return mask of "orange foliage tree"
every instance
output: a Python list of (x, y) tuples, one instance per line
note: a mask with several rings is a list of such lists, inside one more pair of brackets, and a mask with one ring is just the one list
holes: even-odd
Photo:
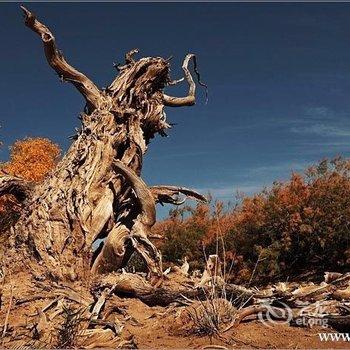
[[(26, 139), (16, 141), (10, 148), (10, 158), (8, 162), (0, 164), (1, 172), (19, 177), (29, 181), (40, 182), (56, 165), (60, 157), (61, 151), (59, 146), (46, 138), (35, 137), (37, 138), (24, 138)], [(10, 195), (5, 195), (0, 198), (0, 226), (2, 229), (8, 226), (17, 216), (17, 210), (19, 206), (14, 197)]]
[(158, 224), (155, 228), (157, 234), (163, 233), (165, 238), (162, 248), (165, 260), (177, 262), (185, 254), (192, 260), (192, 267), (202, 265), (204, 258), (203, 250), (208, 254), (218, 252), (226, 257), (227, 266), (233, 265), (231, 277), (239, 282), (250, 280), (255, 269), (254, 282), (296, 277), (306, 271), (318, 273), (330, 270), (346, 270), (350, 263), (350, 161), (337, 158), (331, 161), (325, 160), (316, 166), (309, 168), (304, 175), (292, 174), (291, 179), (284, 183), (276, 182), (271, 187), (251, 197), (246, 197), (232, 210), (224, 211), (221, 203), (216, 203), (213, 208), (202, 205), (187, 211), (188, 215), (184, 217), (179, 211), (173, 211), (168, 219)]
[(36, 138), (24, 138), (26, 139), (16, 141), (10, 148), (11, 151), (10, 156), (10, 161), (2, 165), (2, 170), (9, 174), (17, 176), (29, 181), (41, 181), (56, 165), (59, 159), (61, 152), (59, 146), (48, 139), (38, 137)]

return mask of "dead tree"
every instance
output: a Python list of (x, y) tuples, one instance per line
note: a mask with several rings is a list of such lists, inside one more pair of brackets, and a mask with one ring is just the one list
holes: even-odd
[[(188, 67), (191, 60), (195, 60), (195, 55), (189, 54), (185, 57), (182, 67), (189, 89), (186, 97), (167, 96), (162, 90), (167, 86), (174, 84), (169, 77), (169, 61), (159, 57), (148, 57), (137, 60), (133, 56), (139, 51), (135, 49), (126, 54), (124, 65), (116, 67), (120, 73), (106, 89), (100, 89), (87, 76), (71, 66), (57, 47), (55, 39), (51, 31), (35, 17), (33, 13), (22, 6), (26, 26), (40, 36), (48, 63), (63, 81), (72, 83), (86, 100), (85, 110), (81, 115), (81, 126), (70, 148), (57, 167), (40, 185), (35, 186), (20, 179), (7, 176), (0, 179), (0, 194), (12, 193), (23, 203), (23, 210), (19, 220), (11, 230), (12, 251), (10, 264), (24, 263), (36, 279), (67, 280), (74, 281), (83, 278), (87, 273), (104, 274), (123, 268), (135, 251), (142, 256), (152, 276), (162, 277), (161, 254), (147, 237), (156, 219), (156, 202), (180, 204), (179, 195), (205, 202), (204, 196), (185, 188), (173, 186), (147, 186), (140, 176), (144, 155), (151, 139), (157, 134), (164, 135), (170, 126), (167, 122), (164, 110), (166, 106), (172, 107), (191, 106), (195, 104), (195, 94), (196, 86)], [(93, 252), (92, 246), (97, 239), (105, 239), (100, 248)]]

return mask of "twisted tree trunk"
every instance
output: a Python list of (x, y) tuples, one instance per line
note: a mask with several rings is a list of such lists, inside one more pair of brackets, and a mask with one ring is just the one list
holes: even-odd
[[(119, 73), (115, 80), (105, 89), (99, 89), (88, 77), (69, 65), (57, 48), (53, 34), (46, 26), (39, 22), (31, 12), (23, 7), (26, 25), (41, 37), (47, 61), (63, 81), (71, 82), (86, 99), (86, 107), (81, 116), (82, 125), (66, 155), (43, 183), (34, 187), (16, 178), (12, 179), (8, 177), (0, 179), (0, 193), (14, 193), (23, 203), (23, 211), (20, 218), (12, 230), (12, 244), (11, 265), (14, 256), (31, 271), (35, 279), (68, 280), (72, 281), (86, 277), (87, 273), (104, 274), (124, 267), (135, 250), (143, 257), (152, 276), (162, 277), (161, 255), (147, 237), (155, 221), (155, 206), (157, 202), (181, 204), (177, 197), (181, 194), (205, 202), (204, 197), (188, 189), (174, 186), (162, 186), (148, 187), (140, 177), (143, 159), (150, 140), (157, 134), (164, 135), (169, 126), (165, 119), (164, 107), (189, 106), (195, 104), (195, 84), (188, 69), (188, 63), (196, 57), (191, 53), (184, 58), (183, 70), (190, 89), (187, 97), (174, 97), (163, 94), (163, 87), (172, 84), (169, 77), (169, 62), (160, 57), (147, 57), (136, 61), (133, 57), (137, 50), (133, 50), (125, 56), (125, 65), (118, 67)], [(94, 254), (92, 246), (97, 239), (105, 239)]]

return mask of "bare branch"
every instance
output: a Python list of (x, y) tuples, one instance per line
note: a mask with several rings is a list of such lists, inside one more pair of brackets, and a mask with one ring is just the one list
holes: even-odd
[[(176, 205), (180, 205), (184, 203), (187, 198), (193, 199), (200, 202), (206, 203), (207, 199), (200, 194), (192, 190), (182, 187), (163, 185), (153, 186), (149, 188), (155, 198), (156, 202), (161, 203), (168, 203)], [(181, 194), (186, 195), (184, 196), (188, 197), (181, 200), (175, 198)]]
[(62, 54), (56, 46), (55, 39), (50, 30), (43, 24), (36, 19), (35, 15), (23, 6), (20, 6), (24, 13), (26, 26), (28, 27), (41, 36), (43, 42), (45, 54), (49, 65), (54, 69), (61, 79), (72, 83), (85, 98), (90, 107), (96, 108), (98, 106), (98, 102), (101, 97), (100, 91), (94, 83), (82, 73), (77, 70), (68, 64)]
[(138, 48), (134, 48), (125, 54), (125, 63), (124, 65), (120, 65), (116, 64), (114, 66), (120, 71), (127, 68), (135, 63), (135, 60), (133, 56), (139, 52), (139, 50)]
[(186, 106), (191, 106), (195, 104), (195, 94), (196, 86), (191, 74), (188, 68), (189, 61), (193, 58), (195, 58), (195, 54), (187, 54), (183, 62), (182, 68), (184, 72), (185, 78), (189, 85), (189, 91), (187, 96), (185, 97), (174, 97), (164, 94), (163, 95), (163, 101), (165, 106), (175, 107)]
[(184, 81), (184, 77), (183, 77), (179, 79), (173, 80), (169, 82), (168, 83), (169, 86), (174, 86), (183, 81)]
[(125, 165), (120, 161), (115, 161), (114, 166), (118, 172), (122, 174), (126, 181), (129, 182), (138, 199), (141, 210), (141, 214), (140, 221), (143, 225), (150, 227), (155, 223), (156, 216), (155, 205), (155, 201), (151, 191), (141, 178), (130, 168)]
[(131, 50), (125, 54), (125, 60), (126, 64), (131, 64), (135, 63), (135, 61), (133, 57), (133, 56), (139, 52), (139, 49), (137, 48), (135, 48)]
[(8, 194), (11, 194), (15, 196), (17, 200), (21, 202), (22, 201), (28, 197), (32, 188), (32, 184), (29, 182), (20, 178), (14, 176), (6, 175), (0, 177), (0, 196)]

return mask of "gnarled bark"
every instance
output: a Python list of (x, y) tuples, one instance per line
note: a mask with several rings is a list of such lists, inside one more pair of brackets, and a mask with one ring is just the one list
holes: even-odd
[[(119, 274), (115, 273), (111, 273), (107, 275), (97, 277), (94, 288), (96, 289), (103, 288), (113, 288), (115, 295), (138, 298), (148, 305), (151, 306), (157, 305), (166, 306), (175, 302), (180, 302), (189, 299), (198, 299), (205, 300), (212, 289), (212, 287), (206, 286), (199, 288), (185, 286), (172, 281), (167, 285), (166, 282), (160, 287), (155, 287), (138, 274), (125, 273)], [(218, 294), (222, 293), (222, 288), (224, 288), (227, 298), (227, 299), (232, 300), (238, 295), (248, 297), (259, 296), (259, 294), (252, 290), (235, 284), (226, 284), (224, 287), (216, 286)]]
[[(169, 75), (169, 61), (159, 57), (146, 57), (138, 60), (133, 56), (139, 51), (135, 48), (126, 54), (124, 65), (118, 66), (119, 74), (106, 89), (101, 89), (85, 75), (69, 64), (58, 49), (53, 33), (28, 10), (22, 6), (25, 18), (25, 24), (41, 38), (48, 63), (63, 81), (71, 82), (86, 100), (86, 105), (80, 117), (81, 125), (69, 149), (54, 171), (41, 183), (35, 186), (19, 178), (7, 176), (0, 177), (0, 195), (13, 194), (21, 204), (20, 218), (9, 230), (9, 247), (0, 266), (2, 286), (0, 293), (5, 306), (0, 309), (0, 315), (5, 322), (2, 326), (2, 345), (8, 347), (78, 347), (67, 339), (67, 325), (63, 316), (68, 312), (83, 317), (84, 330), (80, 333), (84, 338), (79, 346), (134, 346), (133, 342), (121, 341), (116, 325), (101, 316), (104, 303), (114, 293), (127, 294), (137, 287), (142, 300), (149, 303), (169, 303), (175, 298), (166, 288), (160, 287), (163, 275), (161, 254), (149, 239), (152, 227), (156, 220), (156, 203), (182, 204), (179, 195), (205, 202), (204, 196), (186, 188), (174, 186), (149, 186), (140, 178), (144, 155), (152, 138), (157, 134), (164, 136), (170, 126), (167, 122), (164, 110), (165, 106), (187, 106), (195, 104), (195, 84), (188, 67), (190, 61), (196, 59), (192, 53), (186, 56), (183, 65), (184, 74), (189, 86), (188, 97), (172, 97), (164, 94), (164, 88), (174, 84)], [(144, 259), (149, 271), (148, 280), (135, 274), (114, 273), (124, 267), (135, 251)], [(63, 324), (58, 329), (64, 342), (54, 342), (51, 334), (57, 332), (57, 324)], [(22, 315), (29, 312), (29, 321), (20, 321), (16, 314)], [(108, 287), (109, 276), (119, 276), (113, 285)], [(93, 289), (99, 279), (105, 277), (105, 284)], [(108, 324), (112, 329), (100, 329)]]
[[(48, 63), (63, 80), (71, 82), (87, 101), (87, 107), (81, 115), (81, 127), (68, 151), (56, 168), (41, 184), (28, 191), (25, 183), (18, 180), (7, 186), (7, 191), (26, 198), (26, 205), (19, 220), (13, 228), (12, 245), (13, 254), (29, 268), (36, 279), (73, 280), (85, 278), (88, 273), (103, 274), (115, 271), (125, 266), (132, 253), (136, 251), (143, 257), (152, 276), (162, 277), (161, 255), (148, 237), (156, 219), (156, 203), (182, 204), (176, 197), (181, 194), (192, 199), (204, 201), (204, 197), (186, 188), (173, 186), (158, 186), (150, 187), (144, 183), (140, 176), (144, 156), (150, 140), (157, 134), (164, 135), (169, 127), (164, 112), (164, 106), (186, 106), (195, 104), (195, 83), (188, 68), (189, 62), (196, 57), (192, 53), (185, 57), (182, 68), (189, 86), (188, 96), (182, 97), (172, 97), (164, 94), (163, 89), (173, 83), (169, 76), (169, 61), (159, 57), (148, 57), (137, 60), (133, 56), (139, 51), (135, 49), (126, 54), (124, 66), (118, 66), (119, 74), (106, 89), (100, 89), (85, 75), (71, 66), (58, 49), (52, 32), (22, 5), (26, 25), (41, 37)], [(100, 247), (93, 253), (94, 243), (99, 239), (103, 240)], [(4, 187), (7, 180), (2, 178)]]

